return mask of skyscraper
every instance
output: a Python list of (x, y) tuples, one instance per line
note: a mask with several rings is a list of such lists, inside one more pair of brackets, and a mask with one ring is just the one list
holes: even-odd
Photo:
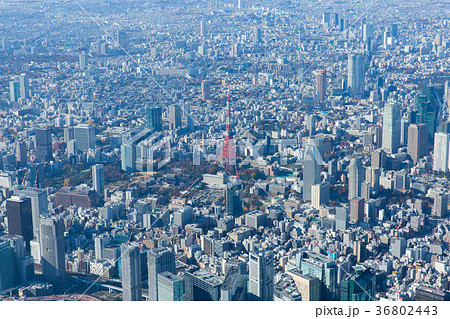
[(18, 285), (26, 282), (34, 277), (34, 261), (32, 255), (27, 254), (25, 248), (25, 244), (22, 236), (18, 235), (4, 235), (0, 237), (0, 242), (5, 241), (9, 243), (13, 250), (14, 264), (14, 268), (13, 272), (14, 276), (14, 284)]
[(426, 155), (428, 147), (428, 127), (424, 124), (411, 124), (408, 129), (408, 135), (407, 152), (411, 157), (414, 163), (417, 163), (422, 157)]
[(362, 196), (361, 195), (361, 184), (363, 180), (363, 168), (360, 160), (356, 158), (352, 158), (350, 162), (349, 169), (348, 195), (348, 199), (351, 200), (356, 197)]
[(186, 272), (184, 277), (185, 283), (185, 301), (220, 301), (220, 295), (221, 291), (220, 289), (223, 283), (223, 280), (209, 272), (203, 268), (198, 269), (193, 269)]
[(200, 20), (200, 36), (203, 38), (207, 37), (206, 36), (206, 24), (204, 20)]
[(327, 87), (326, 70), (319, 70), (316, 76), (316, 90), (319, 96), (320, 101), (321, 101), (325, 100)]
[(356, 197), (350, 200), (350, 221), (355, 222), (358, 224), (364, 221), (364, 199), (360, 197)]
[(385, 151), (391, 154), (396, 153), (400, 145), (401, 114), (400, 105), (394, 102), (390, 102), (384, 107), (383, 122), (383, 128), (382, 139), (383, 141), (382, 146)]
[(8, 234), (13, 235), (21, 235), (26, 243), (27, 251), (30, 252), (30, 242), (33, 238), (33, 224), (31, 203), (31, 199), (26, 197), (13, 196), (7, 200), (6, 205), (6, 209), (8, 220)]
[(393, 257), (395, 257), (399, 259), (402, 257), (405, 252), (407, 244), (407, 242), (405, 238), (399, 237), (401, 238), (396, 238), (393, 240), (392, 247), (392, 253)]
[(318, 278), (320, 281), (320, 300), (334, 300), (338, 297), (337, 294), (338, 284), (337, 286), (338, 270), (335, 261), (331, 257), (322, 255), (307, 251), (300, 251), (296, 257), (296, 264), (303, 274)]
[(306, 126), (309, 133), (309, 136), (312, 136), (316, 134), (316, 130), (315, 123), (316, 119), (314, 115), (308, 115), (306, 118)]
[(203, 82), (202, 80), (201, 86), (202, 100), (205, 101), (210, 99), (210, 83), (208, 81), (204, 80)]
[(321, 158), (317, 147), (309, 145), (306, 149), (305, 154), (305, 158), (303, 168), (303, 198), (306, 202), (306, 200), (311, 200), (311, 189), (312, 185), (319, 184), (320, 182), (320, 165), (319, 158)]
[(24, 142), (17, 142), (16, 145), (16, 158), (18, 167), (25, 167), (27, 164), (27, 152), (26, 143)]
[(148, 277), (149, 293), (149, 297), (151, 301), (155, 301), (159, 300), (158, 295), (158, 275), (164, 272), (168, 272), (174, 274), (176, 273), (175, 260), (175, 254), (173, 250), (169, 248), (165, 247), (153, 249), (147, 252), (148, 264)]
[(43, 129), (36, 129), (35, 132), (35, 138), (36, 154), (37, 158), (38, 158), (45, 162), (53, 160), (52, 143), (52, 133), (50, 128), (47, 128)]
[(370, 42), (371, 39), (374, 39), (374, 25), (372, 24), (364, 24), (363, 27), (363, 36), (362, 38), (363, 42)]
[(87, 66), (87, 61), (88, 61), (87, 57), (85, 53), (83, 53), (79, 55), (79, 62), (80, 70), (84, 70)]
[(254, 41), (257, 43), (261, 43), (262, 41), (262, 36), (261, 29), (257, 27), (255, 27), (254, 32)]
[(336, 230), (340, 230), (343, 231), (347, 229), (349, 225), (349, 211), (347, 207), (336, 207), (336, 214), (335, 216), (336, 222), (335, 224)]
[(323, 205), (328, 204), (329, 200), (330, 183), (320, 183), (320, 184), (312, 185), (311, 190), (311, 204), (314, 208), (319, 209), (321, 205)]
[(251, 252), (249, 256), (249, 279), (248, 288), (249, 300), (258, 301), (269, 301), (273, 300), (274, 275), (273, 252), (271, 251), (257, 251), (255, 252)]
[(14, 194), (19, 196), (23, 196), (31, 200), (32, 221), (33, 227), (33, 236), (35, 239), (39, 239), (40, 233), (40, 216), (48, 214), (48, 201), (47, 192), (42, 189), (27, 188), (25, 189), (15, 189)]
[(135, 244), (122, 244), (121, 249), (122, 280), (123, 297), (123, 301), (142, 301), (142, 285), (141, 262), (140, 249), (139, 245)]
[(20, 92), (20, 97), (23, 99), (27, 99), (30, 97), (29, 90), (29, 80), (27, 75), (26, 74), (22, 74), (19, 76)]
[(449, 171), (450, 165), (450, 134), (438, 132), (439, 133), (435, 133), (434, 144), (433, 170), (437, 171), (441, 171), (445, 173)]
[(402, 116), (401, 123), (401, 128), (400, 135), (401, 133), (400, 141), (400, 145), (407, 145), (408, 141), (408, 131), (410, 123), (409, 122), (407, 118), (403, 117)]
[(434, 200), (433, 208), (432, 211), (432, 215), (437, 217), (440, 218), (446, 218), (448, 214), (448, 194), (441, 192), (439, 193), (438, 193), (433, 196)]
[(341, 295), (340, 301), (370, 301), (374, 300), (376, 289), (375, 291), (376, 277), (375, 273), (372, 269), (367, 269), (361, 265), (356, 265), (352, 267), (355, 269), (355, 273), (351, 274), (346, 274), (344, 278), (341, 283)]
[(158, 132), (162, 131), (162, 108), (160, 107), (151, 107), (147, 109), (147, 127), (153, 131), (154, 132)]
[(241, 185), (237, 184), (228, 184), (226, 189), (225, 192), (225, 201), (226, 213), (227, 215), (238, 216), (242, 214), (243, 210), (242, 200), (243, 198), (243, 192), (241, 188)]
[(94, 148), (95, 144), (96, 137), (95, 134), (95, 128), (93, 125), (87, 124), (80, 124), (74, 127), (74, 137), (76, 141), (76, 145), (77, 149), (82, 151), (86, 151), (89, 149)]
[(177, 276), (170, 272), (166, 272), (159, 273), (157, 277), (158, 297), (158, 301), (183, 301), (183, 291), (184, 293), (183, 284), (183, 279)]
[(0, 291), (5, 290), (14, 286), (14, 253), (12, 248), (8, 242), (0, 238)]
[(20, 97), (20, 85), (19, 81), (15, 80), (9, 82), (9, 93), (10, 101), (13, 102), (17, 102)]
[(62, 219), (55, 217), (41, 219), (40, 226), (41, 255), (42, 273), (45, 280), (58, 286), (64, 286), (66, 282), (65, 255), (65, 244), (64, 233), (65, 227)]
[(415, 108), (417, 111), (416, 116), (415, 123), (419, 123), (426, 124), (428, 128), (428, 135), (429, 141), (432, 141), (434, 137), (434, 133), (437, 131), (437, 127), (441, 124), (442, 120), (443, 100), (444, 90), (443, 86), (437, 86), (425, 85), (422, 89), (422, 94), (415, 97)]
[(173, 105), (169, 106), (169, 130), (175, 130), (181, 127), (181, 110), (179, 106), (177, 105)]
[(117, 42), (119, 45), (121, 49), (127, 50), (129, 47), (129, 36), (127, 32), (123, 30), (118, 30), (117, 33)]
[(347, 86), (349, 95), (353, 97), (363, 97), (365, 88), (365, 76), (364, 55), (362, 54), (348, 54), (348, 69)]
[(103, 197), (104, 193), (104, 168), (102, 164), (97, 164), (92, 166), (92, 174), (94, 190), (98, 193), (100, 197)]

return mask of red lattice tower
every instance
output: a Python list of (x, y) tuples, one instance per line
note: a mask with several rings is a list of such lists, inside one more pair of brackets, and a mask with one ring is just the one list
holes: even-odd
[(227, 103), (226, 124), (226, 128), (224, 136), (224, 144), (221, 152), (215, 162), (216, 163), (223, 159), (227, 168), (236, 164), (236, 151), (231, 124), (231, 119), (230, 97), (228, 93)]

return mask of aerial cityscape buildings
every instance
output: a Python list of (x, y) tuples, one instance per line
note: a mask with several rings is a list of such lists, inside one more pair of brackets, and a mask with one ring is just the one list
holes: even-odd
[(19, 1), (0, 1), (0, 300), (204, 301), (428, 301), (450, 300), (450, 232), (449, 228), (450, 128), (450, 22), (448, 2), (390, 0), (372, 3), (348, 1), (194, 0), (161, 1), (89, 0)]

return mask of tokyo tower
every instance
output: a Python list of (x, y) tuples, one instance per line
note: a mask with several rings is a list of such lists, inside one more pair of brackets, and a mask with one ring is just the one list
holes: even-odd
[(228, 93), (227, 103), (226, 124), (226, 128), (224, 136), (224, 144), (221, 152), (215, 162), (216, 164), (220, 161), (224, 163), (227, 168), (236, 165), (236, 152), (235, 143), (233, 138), (233, 134), (232, 130), (230, 117), (231, 117), (230, 99), (230, 95)]

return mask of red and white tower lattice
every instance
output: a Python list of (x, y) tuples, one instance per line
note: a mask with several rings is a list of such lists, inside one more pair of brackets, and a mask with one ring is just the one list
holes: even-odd
[(215, 162), (215, 164), (222, 160), (227, 168), (236, 164), (236, 151), (231, 124), (231, 115), (230, 100), (230, 96), (228, 93), (227, 103), (226, 124), (226, 128), (224, 136), (224, 144), (221, 152)]

